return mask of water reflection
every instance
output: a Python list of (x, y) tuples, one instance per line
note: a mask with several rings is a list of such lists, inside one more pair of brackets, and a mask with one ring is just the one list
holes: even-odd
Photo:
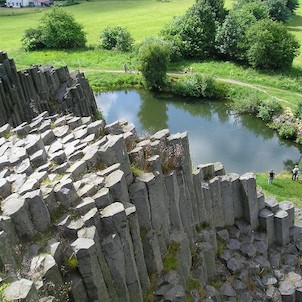
[(169, 95), (155, 95), (143, 90), (136, 91), (120, 91), (103, 93), (96, 96), (97, 103), (108, 123), (123, 118), (135, 124), (138, 133), (142, 135), (146, 132), (152, 134), (164, 128), (169, 128), (171, 133), (188, 131), (189, 135), (191, 155), (193, 165), (212, 162), (221, 161), (228, 172), (236, 172), (240, 174), (250, 171), (264, 172), (273, 169), (277, 172), (285, 169), (300, 159), (300, 147), (289, 141), (280, 140), (274, 131), (266, 127), (264, 123), (253, 116), (235, 116), (223, 102), (191, 101)]

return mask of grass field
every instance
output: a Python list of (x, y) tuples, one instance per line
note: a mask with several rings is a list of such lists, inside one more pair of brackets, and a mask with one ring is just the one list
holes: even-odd
[(262, 188), (264, 193), (266, 197), (273, 196), (278, 202), (285, 201), (290, 201), (294, 203), (297, 207), (302, 207), (302, 180), (295, 181), (291, 180), (291, 174), (288, 172), (283, 172), (277, 174), (272, 184), (268, 184), (268, 174), (257, 174), (256, 176), (257, 184)]

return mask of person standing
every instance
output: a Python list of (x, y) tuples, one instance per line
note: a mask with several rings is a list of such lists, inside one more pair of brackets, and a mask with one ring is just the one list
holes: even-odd
[(268, 183), (271, 184), (272, 184), (273, 181), (275, 177), (275, 172), (274, 174), (273, 168), (269, 173)]
[(299, 168), (297, 164), (296, 164), (293, 169), (292, 172), (292, 180), (298, 180), (299, 174)]

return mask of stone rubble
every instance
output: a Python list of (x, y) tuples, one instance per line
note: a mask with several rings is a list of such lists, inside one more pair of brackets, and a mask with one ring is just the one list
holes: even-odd
[(1, 283), (11, 282), (4, 291), (4, 298), (9, 300), (20, 299), (27, 301), (94, 301), (141, 302), (148, 294), (158, 301), (302, 301), (301, 253), (302, 249), (302, 225), (296, 218), (302, 216), (301, 211), (287, 201), (278, 202), (271, 198), (264, 198), (263, 193), (257, 189), (255, 175), (249, 172), (241, 176), (233, 173), (226, 173), (221, 162), (199, 165), (192, 174), (187, 133), (171, 135), (167, 129), (157, 132), (148, 139), (138, 137), (134, 126), (123, 120), (107, 125), (102, 121), (94, 121), (90, 118), (74, 116), (70, 114), (62, 116), (50, 116), (44, 111), (30, 123), (12, 127), (7, 124), (0, 128), (0, 257)]

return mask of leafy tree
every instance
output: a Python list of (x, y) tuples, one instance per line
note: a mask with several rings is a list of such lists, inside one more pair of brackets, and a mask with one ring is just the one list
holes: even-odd
[(215, 15), (207, 2), (209, 0), (199, 0), (190, 8), (189, 8), (185, 15), (173, 19), (160, 34), (166, 39), (172, 41), (174, 53), (178, 53), (185, 58), (204, 58), (214, 52), (214, 40), (216, 28)]
[(294, 10), (298, 8), (299, 4), (298, 0), (287, 0), (287, 4), (286, 5), (292, 14), (294, 11)]
[[(227, 11), (224, 6), (224, 0), (206, 0), (205, 3), (207, 3), (210, 7), (212, 11), (214, 14), (215, 20), (221, 23), (223, 21), (227, 14)], [(199, 0), (197, 0), (198, 3)]]
[(283, 0), (264, 0), (268, 7), (269, 15), (271, 20), (278, 21), (286, 22), (289, 18), (291, 14), (291, 13), (290, 9), (286, 6), (286, 2)]
[(125, 28), (118, 26), (114, 27), (111, 27), (113, 28), (108, 27), (103, 30), (100, 36), (101, 40), (101, 47), (105, 49), (111, 50), (113, 49), (126, 52), (131, 50), (134, 41), (129, 31)]
[(170, 44), (162, 39), (158, 37), (147, 37), (142, 43), (138, 50), (137, 58), (139, 63), (139, 69), (141, 70), (146, 86), (150, 89), (158, 90), (162, 88), (166, 85), (166, 74), (169, 61), (170, 53)]
[(274, 115), (282, 112), (282, 107), (280, 103), (273, 98), (271, 98), (261, 102), (258, 108), (258, 112), (257, 117), (261, 118), (263, 121), (267, 123), (271, 121)]
[(85, 34), (82, 29), (82, 26), (77, 23), (72, 15), (66, 12), (62, 7), (55, 6), (49, 10), (40, 21), (42, 33), (42, 38), (47, 48), (52, 48), (65, 49), (83, 47), (85, 46), (86, 40)]
[(245, 60), (245, 43), (244, 45), (246, 31), (252, 24), (256, 22), (256, 18), (252, 14), (240, 9), (236, 10), (232, 10), (226, 18), (224, 22), (218, 27), (215, 39), (216, 41), (216, 46), (218, 53), (225, 57), (230, 59), (241, 60)]
[(22, 42), (22, 46), (24, 50), (29, 51), (37, 50), (45, 48), (46, 46), (43, 40), (43, 34), (42, 30), (38, 28), (36, 29), (31, 28), (26, 30), (24, 36), (21, 41)]
[(248, 62), (252, 67), (262, 69), (273, 69), (271, 70), (285, 69), (290, 67), (295, 56), (297, 56), (299, 52), (299, 44), (295, 38), (291, 33), (288, 33), (286, 28), (283, 24), (269, 20), (263, 20), (255, 22), (247, 32), (246, 36), (247, 54), (247, 58)]

